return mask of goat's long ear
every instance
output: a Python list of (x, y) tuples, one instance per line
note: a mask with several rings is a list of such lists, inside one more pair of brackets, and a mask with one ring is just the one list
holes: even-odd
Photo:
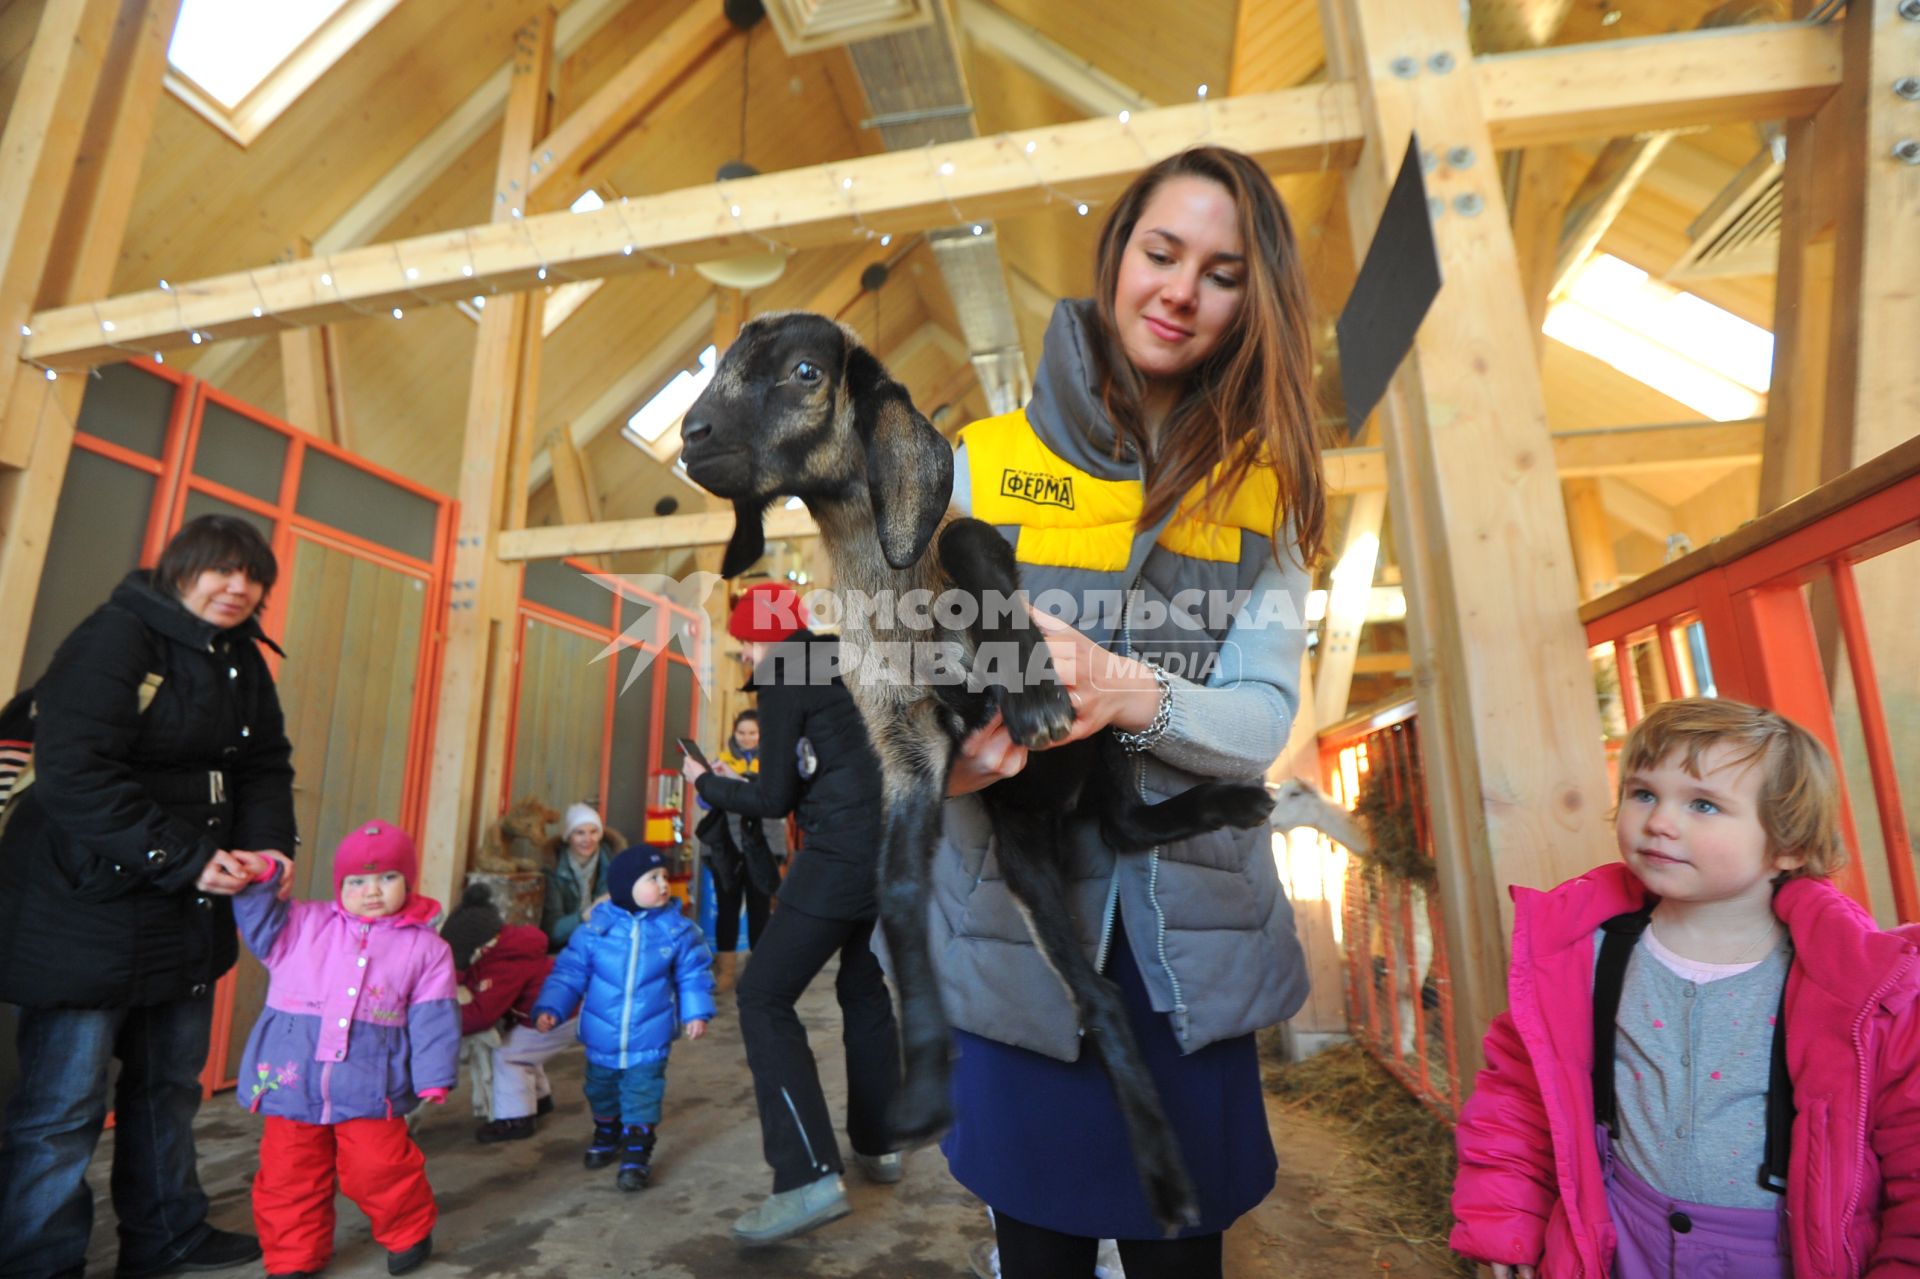
[(724, 553), (721, 571), (723, 577), (731, 579), (748, 569), (765, 553), (765, 542), (763, 519), (767, 500), (741, 500), (734, 503), (736, 523)]
[(875, 520), (875, 533), (889, 566), (900, 570), (917, 561), (924, 553), (951, 500), (954, 455), (949, 444), (915, 408), (905, 388), (889, 376), (877, 358), (860, 346), (849, 349), (845, 385), (854, 410), (856, 430), (865, 447), (869, 489)]

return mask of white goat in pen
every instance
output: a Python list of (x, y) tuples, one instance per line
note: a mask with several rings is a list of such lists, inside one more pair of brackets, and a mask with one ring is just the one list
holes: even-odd
[[(1434, 942), (1425, 892), (1410, 885), (1402, 890), (1414, 894), (1411, 906), (1414, 970), (1421, 980), (1411, 983), (1406, 980), (1406, 937), (1399, 927), (1398, 911), (1380, 921), (1382, 926), (1393, 931), (1395, 960), (1394, 974), (1398, 1012), (1398, 1050), (1403, 1058), (1416, 1052), (1416, 1019), (1424, 1014), (1422, 991), (1432, 968)], [(1366, 832), (1355, 816), (1305, 780), (1293, 777), (1269, 789), (1276, 799), (1269, 823), (1278, 833), (1301, 827), (1315, 828), (1356, 855), (1364, 855), (1371, 846)]]

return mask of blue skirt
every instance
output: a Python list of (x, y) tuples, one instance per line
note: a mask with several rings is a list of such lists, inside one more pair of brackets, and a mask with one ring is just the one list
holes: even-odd
[[(997, 1211), (1048, 1230), (1084, 1237), (1153, 1240), (1165, 1237), (1148, 1207), (1114, 1091), (1095, 1052), (1068, 1063), (964, 1032), (956, 1032), (958, 1051), (953, 1088), (956, 1119), (942, 1146), (955, 1179)], [(1201, 1223), (1186, 1235), (1218, 1233), (1261, 1202), (1273, 1187), (1277, 1164), (1267, 1120), (1254, 1036), (1238, 1036), (1183, 1056), (1166, 1015), (1154, 1011), (1117, 919), (1107, 974), (1118, 984), (1163, 1105), (1180, 1142), (1201, 1206)]]

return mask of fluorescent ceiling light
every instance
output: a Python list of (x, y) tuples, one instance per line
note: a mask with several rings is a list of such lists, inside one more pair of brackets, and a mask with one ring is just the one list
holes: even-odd
[(1651, 279), (1646, 273), (1611, 255), (1597, 254), (1584, 263), (1549, 312), (1543, 329), (1550, 337), (1595, 357), (1714, 420), (1740, 420), (1760, 415), (1770, 383), (1773, 335), (1700, 298)]
[(1758, 416), (1763, 408), (1763, 398), (1741, 384), (1689, 360), (1665, 346), (1601, 316), (1575, 302), (1567, 301), (1556, 304), (1549, 312), (1543, 329), (1548, 336), (1594, 357), (1715, 421), (1740, 421)]
[(263, 81), (346, 2), (338, 0), (183, 0), (168, 52), (169, 61), (209, 95), (231, 110)]

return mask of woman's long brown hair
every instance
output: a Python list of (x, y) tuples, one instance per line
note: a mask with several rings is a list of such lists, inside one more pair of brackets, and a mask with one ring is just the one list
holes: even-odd
[[(1116, 428), (1116, 446), (1129, 445), (1142, 460), (1147, 492), (1138, 527), (1149, 528), (1196, 486), (1205, 483), (1207, 496), (1236, 487), (1256, 463), (1270, 466), (1278, 477), (1280, 498), (1273, 533), (1275, 559), (1289, 534), (1303, 567), (1311, 567), (1321, 554), (1326, 518), (1326, 494), (1314, 409), (1309, 295), (1290, 219), (1272, 182), (1250, 157), (1219, 147), (1199, 147), (1167, 158), (1146, 171), (1129, 186), (1107, 217), (1098, 245), (1096, 283), (1105, 407)], [(1115, 299), (1123, 257), (1142, 211), (1162, 182), (1185, 175), (1220, 184), (1232, 197), (1247, 261), (1241, 305), (1217, 349), (1190, 374), (1185, 389), (1157, 437), (1147, 429), (1142, 412), (1144, 381), (1126, 357), (1118, 336)], [(1213, 471), (1223, 460), (1229, 464), (1216, 479)]]

